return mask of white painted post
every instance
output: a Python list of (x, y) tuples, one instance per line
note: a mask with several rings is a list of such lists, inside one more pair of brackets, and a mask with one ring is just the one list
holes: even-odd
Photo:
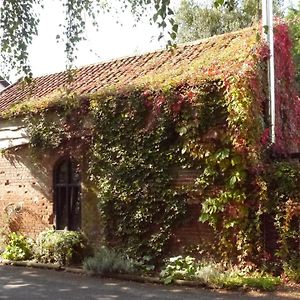
[(262, 15), (263, 35), (265, 39), (269, 46), (270, 52), (270, 58), (268, 62), (268, 82), (269, 100), (270, 106), (269, 104), (270, 124), (270, 135), (271, 145), (276, 143), (276, 138), (275, 128), (276, 122), (276, 114), (275, 91), (275, 79), (274, 56), (274, 45), (273, 22), (273, 0), (262, 0)]

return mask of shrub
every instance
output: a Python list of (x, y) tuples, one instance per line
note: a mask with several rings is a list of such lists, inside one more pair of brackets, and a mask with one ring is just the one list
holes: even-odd
[(69, 265), (73, 263), (80, 263), (83, 259), (89, 252), (89, 248), (86, 237), (80, 232), (72, 231), (62, 231), (48, 230), (41, 233), (37, 239), (35, 249), (35, 258), (39, 261), (45, 263), (57, 263), (61, 265)]
[(283, 263), (284, 273), (288, 279), (297, 283), (300, 283), (300, 259), (293, 258), (287, 263)]
[(195, 258), (188, 256), (184, 257), (180, 256), (172, 257), (166, 262), (165, 268), (161, 271), (160, 275), (162, 279), (163, 279), (165, 284), (168, 284), (175, 280), (179, 279), (183, 279), (190, 280), (195, 278), (196, 273), (198, 265), (195, 262)]
[(249, 272), (237, 267), (230, 267), (226, 269), (219, 264), (211, 261), (203, 261), (197, 262), (193, 257), (187, 256), (186, 257), (179, 256), (168, 259), (165, 267), (160, 274), (165, 284), (171, 283), (173, 281), (178, 279), (191, 280), (197, 280), (209, 286), (218, 287), (229, 288), (229, 289), (242, 287), (253, 288), (264, 290), (272, 290), (280, 283), (280, 279), (271, 275), (259, 273), (260, 272)]
[(84, 269), (91, 272), (95, 274), (120, 273), (132, 273), (135, 271), (134, 262), (123, 254), (118, 252), (114, 250), (111, 250), (105, 247), (100, 248), (93, 257), (89, 257), (85, 259), (83, 265)]
[(13, 261), (25, 260), (30, 259), (32, 256), (32, 243), (29, 239), (22, 235), (14, 232), (8, 236), (8, 243), (3, 253), (2, 252), (2, 256), (4, 259), (15, 260)]
[(198, 266), (195, 276), (197, 279), (198, 280), (206, 284), (211, 285), (216, 285), (216, 284), (219, 280), (220, 276), (221, 278), (222, 271), (221, 267), (215, 263), (211, 262), (205, 262)]
[(189, 256), (184, 257), (180, 256), (176, 256), (178, 257), (173, 257), (168, 260), (165, 268), (161, 271), (160, 275), (163, 279), (165, 284), (171, 283), (173, 281), (178, 279), (187, 280), (196, 280), (204, 283), (209, 285), (213, 285), (217, 282), (221, 275), (222, 270), (220, 266), (214, 262), (208, 261), (196, 261), (193, 257)]
[(237, 273), (233, 273), (228, 271), (223, 273), (221, 277), (218, 279), (217, 284), (220, 287), (231, 289), (240, 288), (252, 288), (261, 290), (270, 291), (274, 290), (276, 286), (280, 284), (280, 278), (267, 274), (263, 274), (256, 272), (246, 275), (242, 275)]

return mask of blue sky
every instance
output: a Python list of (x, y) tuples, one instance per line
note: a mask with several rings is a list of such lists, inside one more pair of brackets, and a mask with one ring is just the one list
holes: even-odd
[[(99, 16), (99, 21), (100, 29), (98, 33), (92, 26), (88, 26), (87, 35), (87, 40), (80, 45), (76, 65), (79, 66), (120, 57), (149, 51), (164, 47), (164, 40), (158, 42), (159, 31), (156, 26), (150, 26), (148, 17), (136, 24), (130, 12), (121, 14), (115, 15), (103, 15)], [(60, 29), (58, 24), (63, 22), (63, 14), (60, 6), (57, 0), (45, 1), (46, 5), (44, 10), (41, 13), (41, 20), (39, 34), (30, 49), (30, 58), (34, 75), (35, 76), (61, 71), (65, 68), (65, 61), (64, 48), (63, 44), (57, 44), (56, 40), (56, 36)], [(298, 2), (298, 0), (285, 0), (285, 5)], [(174, 7), (178, 6), (180, 0), (171, 0)], [(122, 25), (117, 23), (118, 20)]]

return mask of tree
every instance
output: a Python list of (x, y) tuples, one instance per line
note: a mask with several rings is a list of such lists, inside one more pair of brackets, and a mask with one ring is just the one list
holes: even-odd
[[(156, 23), (163, 32), (166, 28), (170, 38), (168, 43), (171, 44), (176, 37), (178, 26), (173, 18), (174, 13), (171, 7), (171, 0), (117, 0), (113, 1), (109, 0), (56, 0), (60, 2), (65, 13), (64, 23), (62, 25), (62, 34), (57, 35), (58, 40), (62, 40), (65, 44), (65, 52), (67, 60), (67, 67), (71, 68), (76, 55), (77, 46), (80, 41), (84, 40), (84, 36), (87, 20), (91, 21), (97, 27), (97, 18), (100, 11), (122, 11), (129, 8), (135, 17), (137, 21), (149, 11), (153, 12), (149, 17), (151, 23)], [(3, 64), (15, 69), (20, 73), (27, 75), (28, 77), (32, 76), (30, 66), (28, 60), (28, 47), (32, 42), (34, 36), (38, 34), (39, 15), (39, 11), (44, 8), (43, 4), (47, 0), (2, 0), (0, 8), (0, 48)], [(213, 0), (216, 6), (224, 6), (229, 8), (234, 6), (234, 0)], [(112, 1), (114, 5), (117, 5), (117, 9), (111, 4)]]
[[(39, 15), (39, 11), (44, 8), (43, 4), (45, 0), (3, 0), (0, 9), (0, 28), (1, 32), (0, 41), (0, 46), (2, 61), (11, 68), (17, 69), (19, 73), (23, 73), (30, 77), (32, 75), (28, 59), (28, 47), (32, 42), (34, 36), (38, 34)], [(113, 6), (109, 0), (58, 0), (61, 4), (66, 16), (62, 25), (62, 33), (57, 35), (57, 39), (63, 41), (65, 45), (65, 52), (67, 60), (67, 65), (70, 69), (76, 56), (77, 44), (84, 39), (85, 30), (87, 22), (92, 22), (94, 26), (97, 26), (97, 18), (102, 10), (109, 12), (117, 9)], [(154, 12), (152, 16), (150, 16), (151, 22), (156, 23), (162, 30), (168, 27), (168, 32), (171, 38), (176, 36), (177, 27), (172, 16), (174, 14), (170, 7), (170, 0), (116, 0), (112, 3), (117, 6), (119, 10), (123, 10), (130, 8), (137, 21), (150, 10)]]
[(293, 48), (292, 48), (294, 60), (296, 68), (296, 78), (298, 89), (299, 91), (300, 89), (300, 1), (298, 1), (298, 8), (292, 8), (294, 7), (289, 8), (286, 19), (289, 25), (291, 35), (293, 43)]
[[(261, 2), (256, 0), (241, 0), (232, 2), (231, 6), (216, 6), (215, 1), (211, 1), (211, 3), (205, 6), (195, 0), (182, 0), (179, 8), (175, 14), (175, 21), (179, 24), (178, 35), (178, 42), (185, 42), (208, 37), (218, 34), (229, 32), (250, 26), (261, 18)], [(276, 13), (280, 15), (280, 0), (276, 0), (275, 3)]]

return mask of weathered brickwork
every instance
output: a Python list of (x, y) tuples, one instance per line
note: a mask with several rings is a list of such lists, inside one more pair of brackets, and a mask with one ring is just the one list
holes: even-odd
[[(57, 160), (62, 156), (67, 154), (62, 151), (58, 154), (49, 153), (35, 158), (26, 146), (21, 146), (18, 150), (9, 152), (0, 156), (0, 225), (3, 230), (8, 230), (17, 231), (23, 234), (33, 237), (37, 236), (40, 232), (46, 229), (55, 227), (55, 221), (53, 193), (53, 169)], [(82, 176), (82, 229), (90, 239), (95, 242), (100, 240), (101, 227), (99, 214), (97, 208), (97, 200), (95, 195), (93, 189), (89, 187), (88, 180), (85, 176)]]
[[(181, 225), (173, 232), (173, 237), (171, 241), (171, 250), (173, 254), (187, 253), (190, 252), (194, 255), (201, 253), (197, 249), (198, 245), (201, 250), (210, 250), (215, 239), (213, 229), (209, 225), (205, 223), (201, 223), (199, 220), (201, 208), (201, 194), (197, 193), (189, 194), (188, 207), (188, 211), (187, 218), (183, 220)], [(176, 186), (189, 185), (194, 184), (195, 179), (199, 176), (199, 171), (193, 170), (182, 170), (178, 169), (174, 171), (173, 184)]]
[(85, 172), (83, 172), (82, 177), (82, 229), (88, 238), (91, 244), (97, 247), (101, 242), (103, 237), (102, 230), (101, 219), (97, 205), (98, 201), (96, 194), (96, 190), (94, 186), (92, 186)]
[[(22, 146), (17, 150), (0, 156), (0, 224), (1, 228), (19, 232), (32, 237), (36, 236), (42, 231), (48, 228), (55, 228), (55, 219), (53, 193), (53, 170), (56, 162), (60, 157), (68, 154), (61, 150), (59, 155), (51, 153), (40, 156), (38, 158), (33, 156), (27, 146)], [(207, 226), (199, 223), (198, 219), (200, 211), (199, 199), (194, 199), (191, 196), (191, 202), (189, 206), (189, 216), (175, 233), (176, 236), (173, 241), (173, 248), (179, 251), (188, 246), (201, 244), (205, 240), (211, 240), (211, 229)], [(101, 242), (102, 232), (101, 220), (97, 206), (97, 200), (95, 188), (92, 187), (84, 171), (82, 174), (82, 199), (81, 201), (82, 229), (88, 237), (91, 242), (95, 245)], [(197, 175), (195, 171), (182, 171), (176, 170), (174, 173), (174, 185), (180, 185), (191, 184)], [(79, 162), (83, 171), (84, 169), (82, 162)]]
[(30, 158), (29, 151), (25, 146), (14, 152), (0, 155), (0, 217), (1, 227), (8, 229), (7, 225), (11, 230), (20, 232), (31, 236), (35, 236), (41, 231), (52, 226), (53, 222), (53, 206), (51, 194), (51, 162), (43, 164), (43, 167), (34, 163)]

